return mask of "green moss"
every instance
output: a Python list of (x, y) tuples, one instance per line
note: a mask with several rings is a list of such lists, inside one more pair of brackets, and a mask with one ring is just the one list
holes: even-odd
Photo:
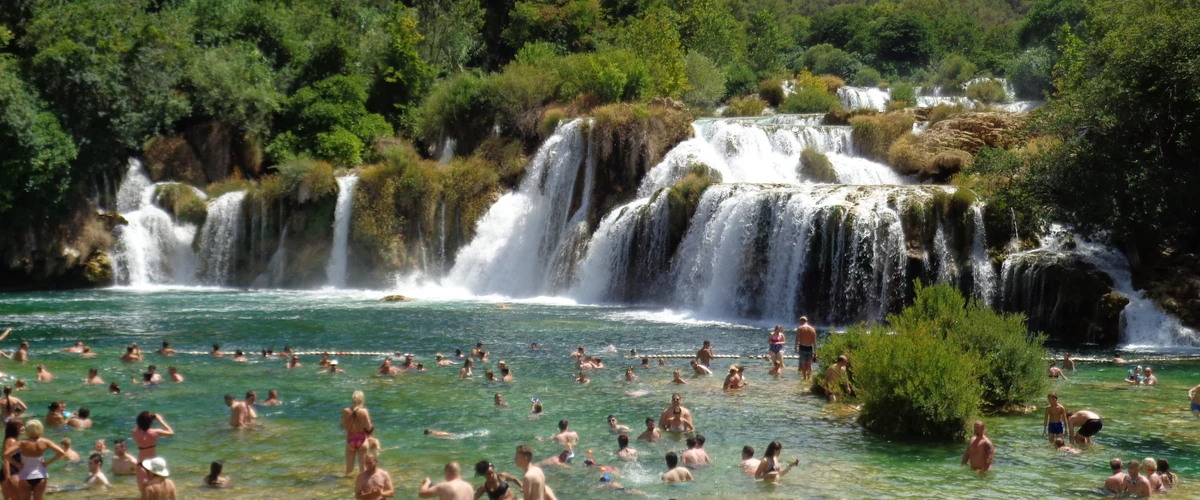
[(237, 191), (243, 191), (251, 189), (253, 186), (252, 182), (243, 179), (231, 177), (208, 185), (205, 190), (209, 199), (214, 199), (224, 194)]
[(723, 116), (730, 117), (755, 116), (761, 116), (768, 103), (757, 96), (748, 96), (741, 98), (734, 98), (729, 101), (723, 113)]
[(826, 183), (835, 184), (839, 182), (837, 174), (832, 164), (826, 155), (810, 147), (803, 150), (800, 156), (799, 173), (801, 179), (808, 180), (819, 183)]
[(928, 116), (928, 125), (932, 125), (938, 122), (966, 113), (967, 111), (966, 107), (960, 103), (953, 104), (941, 103), (930, 109)]
[(285, 194), (301, 204), (336, 193), (337, 185), (333, 173), (333, 167), (328, 163), (305, 158), (300, 158), (275, 166)]
[(83, 271), (84, 278), (90, 283), (94, 285), (104, 285), (112, 282), (113, 278), (113, 264), (111, 259), (107, 253), (103, 251), (96, 251), (90, 257), (85, 264)]
[(202, 226), (207, 214), (206, 202), (196, 193), (194, 188), (185, 184), (173, 183), (161, 185), (156, 189), (155, 198), (157, 204), (174, 216), (177, 221), (193, 224), (198, 227)]
[(488, 162), (489, 166), (499, 177), (501, 183), (511, 188), (516, 187), (526, 167), (528, 160), (524, 155), (522, 144), (515, 140), (499, 138), (489, 138), (483, 142), (475, 152), (474, 156)]
[(710, 186), (721, 182), (721, 176), (718, 172), (703, 164), (694, 164), (689, 167), (689, 172), (667, 190), (669, 219), (669, 231), (670, 249), (674, 247), (682, 238), (692, 217), (693, 216), (704, 193)]
[(815, 86), (799, 88), (785, 99), (779, 108), (782, 113), (824, 113), (841, 109), (840, 99), (828, 90), (822, 86)]

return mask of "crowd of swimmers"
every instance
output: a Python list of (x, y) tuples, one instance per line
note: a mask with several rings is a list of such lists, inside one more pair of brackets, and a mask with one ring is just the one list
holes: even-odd
[[(27, 405), (12, 392), (25, 388), (24, 383), (4, 388), (0, 408), (5, 425), (1, 487), (4, 499), (41, 499), (48, 489), (49, 477), (45, 467), (55, 462), (83, 463), (69, 438), (56, 443), (44, 437), (46, 427), (91, 428), (91, 412), (86, 406), (70, 412), (63, 401), (52, 402), (44, 420), (26, 419)], [(475, 475), (484, 479), (478, 488), (467, 482), (457, 461), (443, 467), (443, 481), (423, 480), (417, 496), (447, 500), (504, 499), (556, 499), (541, 468), (569, 466), (580, 438), (564, 418), (548, 441), (566, 449), (538, 462), (530, 444), (517, 445), (512, 461), (522, 472), (520, 477), (497, 470), (495, 464), (484, 460), (475, 464)], [(116, 439), (110, 452), (104, 439), (97, 440), (87, 459), (88, 476), (80, 487), (105, 489), (111, 485), (102, 467), (111, 452), (110, 471), (117, 475), (133, 475), (144, 500), (175, 499), (176, 493), (165, 458), (157, 456), (158, 439), (173, 436), (175, 431), (162, 416), (145, 410), (139, 414), (129, 439)], [(389, 473), (379, 466), (380, 446), (363, 391), (354, 391), (339, 420), (345, 433), (345, 474), (356, 475), (354, 498), (378, 500), (396, 494)], [(694, 481), (693, 473), (711, 463), (691, 410), (682, 405), (683, 395), (675, 392), (657, 419), (645, 418), (645, 428), (634, 440), (639, 443), (659, 443), (667, 432), (685, 438), (687, 450), (665, 452), (661, 481), (669, 485)], [(1091, 410), (1068, 411), (1055, 393), (1048, 394), (1042, 433), (1056, 450), (1078, 454), (1103, 427), (1103, 419)], [(1180, 481), (1165, 458), (1124, 461), (1115, 457), (1111, 462), (1113, 473), (1103, 484), (1107, 493), (1146, 496), (1175, 486)], [(799, 461), (781, 462), (783, 445), (773, 440), (758, 459), (752, 446), (742, 447), (740, 467), (753, 478), (773, 483), (788, 474)], [(241, 402), (231, 394), (225, 394), (231, 428), (253, 427), (257, 419), (256, 406), (281, 405), (277, 390), (269, 389), (267, 400), (259, 401), (256, 391), (248, 391)], [(801, 317), (792, 348), (798, 359), (797, 370), (802, 381), (811, 380), (818, 346), (817, 330)], [(995, 450), (982, 421), (977, 421), (961, 462), (982, 473), (993, 468)], [(826, 368), (823, 378), (815, 386), (831, 401), (851, 392), (847, 356), (841, 356)], [(490, 353), (480, 341), (467, 355), (457, 348), (452, 358), (437, 353), (433, 367), (459, 366), (459, 379), (472, 378), (475, 362), (486, 362)], [(582, 465), (599, 473), (597, 487), (639, 496), (646, 493), (616, 483), (620, 468), (598, 464), (589, 451)], [(768, 333), (766, 359), (770, 362), (769, 375), (782, 377), (787, 338), (780, 326)], [(617, 459), (628, 461), (647, 457), (630, 445), (631, 429), (608, 414), (609, 431), (617, 437)], [(574, 362), (573, 379), (580, 384), (589, 383), (588, 372), (606, 368), (603, 358), (589, 355), (582, 346), (568, 356)], [(395, 363), (388, 356), (375, 372), (380, 377), (427, 370), (412, 354), (395, 353), (403, 362)], [(711, 365), (716, 356), (712, 343), (706, 340), (688, 364), (696, 376), (712, 375)], [(166, 379), (151, 364), (136, 385), (184, 382), (175, 366), (168, 367)], [(231, 484), (221, 461), (213, 461), (200, 484), (217, 489)], [(735, 391), (749, 387), (745, 366), (733, 364), (724, 379), (722, 390)], [(286, 369), (302, 368), (299, 355), (287, 346), (283, 351), (261, 350), (263, 358), (282, 358)], [(1130, 384), (1154, 385), (1158, 382), (1150, 366), (1130, 369), (1127, 380)], [(514, 382), (513, 369), (504, 361), (497, 361), (497, 372), (486, 370), (484, 377), (490, 381)], [(1067, 352), (1061, 368), (1052, 362), (1047, 375), (1066, 380), (1076, 363)], [(29, 361), (29, 344), (23, 341), (13, 353), (0, 352), (0, 356), (21, 363)], [(318, 373), (344, 373), (327, 352), (317, 361)], [(230, 355), (214, 343), (210, 356), (241, 362), (250, 360), (241, 349)], [(126, 347), (120, 359), (129, 363), (144, 360), (144, 354), (135, 342)], [(91, 348), (79, 342), (62, 350), (87, 358), (96, 357)], [(1192, 413), (1200, 418), (1200, 384), (1188, 391)], [(632, 349), (627, 357), (648, 369), (652, 358)], [(95, 369), (90, 369), (83, 383), (90, 385), (106, 385)], [(533, 397), (530, 415), (536, 417), (545, 414), (543, 402)], [(55, 377), (42, 365), (37, 366), (38, 381), (49, 382)], [(442, 438), (457, 437), (449, 432), (426, 428), (425, 435)], [(169, 357), (176, 352), (165, 339), (156, 354)], [(674, 369), (672, 383), (687, 384), (680, 369)], [(509, 406), (499, 391), (492, 396), (496, 407)], [(638, 379), (632, 364), (625, 369), (625, 381)], [(121, 393), (116, 381), (109, 384), (109, 393)], [(128, 452), (129, 440), (137, 447), (136, 456)], [(657, 366), (666, 366), (664, 357), (658, 357)], [(630, 396), (641, 396), (645, 393), (631, 390)], [(530, 350), (544, 350), (533, 342)]]

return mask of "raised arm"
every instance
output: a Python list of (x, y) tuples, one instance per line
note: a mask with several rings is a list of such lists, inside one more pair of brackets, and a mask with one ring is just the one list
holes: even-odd
[(784, 468), (778, 472), (779, 477), (782, 477), (798, 464), (799, 460), (795, 459), (794, 461)]
[(419, 488), (418, 495), (419, 498), (434, 498), (439, 496), (438, 488), (432, 484), (430, 478), (426, 477), (422, 483), (421, 487)]
[(522, 480), (508, 473), (501, 472), (497, 474), (501, 479), (507, 482), (513, 483), (520, 487), (522, 486)]
[(44, 462), (45, 465), (48, 465), (62, 458), (64, 458), (65, 452), (64, 450), (51, 440), (44, 438), (39, 438), (38, 442), (45, 445), (48, 449), (52, 450), (56, 453), (55, 457), (49, 460)]
[(155, 417), (157, 421), (164, 428), (160, 429), (156, 429), (156, 433), (158, 437), (170, 437), (174, 435), (174, 432), (170, 425), (162, 418), (161, 414), (156, 414)]

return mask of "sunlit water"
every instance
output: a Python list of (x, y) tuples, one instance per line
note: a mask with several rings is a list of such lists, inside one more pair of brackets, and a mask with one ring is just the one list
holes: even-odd
[[(1194, 499), (1200, 488), (1200, 423), (1187, 411), (1186, 390), (1200, 382), (1200, 362), (1156, 363), (1160, 387), (1127, 387), (1122, 381), (1126, 367), (1083, 363), (1070, 381), (1054, 384), (1068, 409), (1092, 408), (1106, 419), (1094, 448), (1074, 457), (1052, 451), (1041, 436), (1041, 414), (986, 418), (997, 451), (996, 472), (983, 479), (958, 465), (965, 443), (934, 444), (871, 434), (854, 423), (852, 409), (815, 398), (799, 383), (792, 360), (783, 380), (768, 379), (763, 361), (746, 359), (751, 386), (738, 395), (723, 394), (720, 379), (733, 360), (717, 360), (714, 377), (690, 378), (688, 386), (670, 386), (670, 367), (686, 367), (686, 360), (672, 359), (667, 369), (638, 370), (640, 381), (624, 383), (621, 355), (633, 347), (646, 354), (691, 354), (705, 338), (713, 341), (719, 354), (762, 354), (766, 331), (729, 323), (694, 321), (684, 314), (535, 302), (512, 303), (503, 310), (493, 301), (382, 303), (374, 292), (247, 292), (187, 289), (149, 291), (113, 290), (0, 296), (0, 325), (16, 331), (1, 347), (9, 352), (19, 339), (31, 342), (34, 356), (27, 365), (0, 361), (0, 371), (33, 381), (36, 363), (44, 363), (59, 379), (18, 393), (41, 419), (51, 400), (66, 400), (70, 409), (89, 406), (97, 425), (90, 431), (50, 430), (51, 440), (71, 436), (84, 458), (96, 439), (128, 437), (138, 410), (156, 411), (175, 427), (178, 436), (161, 440), (158, 452), (168, 460), (182, 498), (351, 498), (353, 480), (342, 477), (344, 440), (338, 417), (354, 389), (364, 389), (382, 447), (381, 466), (391, 472), (401, 498), (414, 498), (422, 477), (439, 479), (444, 462), (490, 460), (501, 470), (520, 474), (512, 460), (515, 445), (531, 443), (540, 461), (562, 450), (547, 440), (561, 418), (582, 436), (574, 469), (547, 469), (549, 482), (562, 498), (606, 498), (618, 493), (596, 489), (599, 473), (580, 466), (588, 449), (600, 463), (621, 467), (617, 481), (658, 498), (756, 497), (779, 498), (945, 497), (952, 498), (1097, 497), (1111, 457), (1167, 457), (1185, 484), (1170, 496)], [(605, 417), (611, 413), (639, 433), (646, 417), (657, 417), (675, 389), (683, 393), (715, 464), (696, 473), (696, 484), (669, 488), (657, 484), (666, 451), (686, 448), (678, 439), (657, 445), (633, 444), (643, 455), (637, 463), (618, 463), (615, 438), (607, 431)], [(216, 341), (225, 351), (275, 349), (413, 352), (431, 371), (383, 379), (374, 376), (380, 357), (340, 356), (344, 375), (317, 374), (316, 356), (304, 357), (302, 369), (284, 370), (282, 360), (255, 357), (247, 364), (186, 353), (165, 359), (152, 353), (164, 336), (183, 351), (205, 351)], [(737, 468), (741, 446), (752, 445), (760, 454), (772, 439), (784, 443), (784, 459), (799, 458), (801, 465), (775, 487), (757, 483)], [(253, 388), (264, 398), (268, 389), (278, 389), (285, 405), (259, 409), (259, 428), (243, 431), (228, 429), (224, 393), (241, 395)], [(469, 348), (480, 339), (492, 352), (489, 363), (477, 365), (474, 380), (457, 381), (458, 367), (433, 368), (433, 354)], [(595, 372), (589, 386), (573, 384), (568, 354), (580, 345), (598, 353), (611, 344), (619, 351), (603, 355), (610, 368)], [(187, 382), (146, 389), (130, 384), (150, 364), (179, 367)], [(213, 459), (223, 459), (234, 486), (225, 490), (203, 490), (198, 484)], [(133, 479), (109, 477), (117, 483), (110, 492), (67, 492), (61, 498), (136, 497)], [(85, 467), (66, 469), (60, 462), (51, 466), (51, 486), (80, 484), (87, 475)], [(105, 381), (119, 381), (125, 391), (120, 397), (81, 382), (88, 367), (97, 367)], [(482, 373), (504, 359), (515, 370), (515, 383), (485, 383)], [(147, 350), (147, 361), (129, 366), (116, 358), (129, 341), (137, 341)], [(58, 350), (80, 339), (98, 349), (101, 357), (87, 361)], [(468, 435), (462, 439), (432, 439), (421, 434), (428, 427)], [(542, 399), (549, 415), (537, 420), (529, 419), (529, 399)], [(491, 403), (494, 392), (502, 392), (513, 407), (497, 411)], [(642, 398), (625, 395), (635, 389), (652, 391)], [(529, 352), (529, 342), (539, 342), (547, 351)]]

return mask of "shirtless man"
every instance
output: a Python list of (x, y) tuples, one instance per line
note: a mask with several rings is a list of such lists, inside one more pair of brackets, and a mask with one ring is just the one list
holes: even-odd
[(137, 353), (137, 352), (133, 346), (128, 346), (125, 353), (119, 358), (122, 362), (131, 363), (141, 361), (142, 359), (141, 355)]
[(162, 376), (157, 372), (157, 368), (155, 365), (151, 365), (148, 367), (148, 371), (151, 375), (150, 383), (157, 384), (162, 382)]
[(338, 360), (331, 360), (328, 364), (328, 370), (323, 370), (317, 373), (327, 373), (331, 374), (344, 373), (346, 372), (338, 367)]
[(524, 500), (551, 500), (555, 498), (546, 483), (543, 471), (537, 466), (532, 463), (533, 451), (528, 445), (521, 445), (516, 448), (514, 460), (517, 466), (525, 471), (521, 487)]
[[(18, 362), (23, 363), (28, 360), (29, 352), (29, 343), (24, 341), (20, 343), (20, 344), (18, 349), (11, 355), (0, 352), (0, 356), (6, 357)], [(6, 336), (8, 332), (6, 330), (5, 335)]]
[(711, 367), (711, 363), (715, 356), (714, 350), (710, 340), (705, 340), (702, 347), (696, 352), (696, 359), (705, 367)]
[(1069, 380), (1069, 378), (1065, 375), (1061, 369), (1055, 366), (1056, 362), (1052, 360), (1049, 367), (1048, 372), (1048, 376), (1051, 378), (1061, 378), (1064, 380)]
[(418, 498), (439, 498), (443, 500), (473, 500), (475, 496), (475, 488), (461, 478), (461, 468), (457, 462), (450, 462), (444, 468), (444, 474), (445, 482), (434, 485), (428, 477), (425, 478), (418, 492)]
[(686, 421), (694, 427), (694, 422), (690, 411), (681, 405), (681, 395), (675, 392), (672, 396), (672, 402), (670, 406), (662, 411), (658, 424), (660, 428), (668, 428), (668, 423), (675, 415), (675, 410), (681, 410), (681, 419)]
[(84, 381), (85, 385), (105, 385), (105, 382), (99, 377), (97, 368), (89, 369), (87, 377)]
[(141, 468), (147, 472), (144, 481), (139, 486), (142, 491), (142, 500), (177, 500), (175, 484), (168, 478), (169, 474), (165, 458), (157, 457), (145, 460), (140, 464)]
[(1049, 442), (1053, 443), (1055, 439), (1063, 437), (1068, 413), (1064, 406), (1059, 403), (1058, 396), (1054, 393), (1048, 395), (1048, 405), (1045, 412), (1043, 427), (1043, 436), (1048, 436)]
[(391, 358), (385, 358), (382, 364), (377, 371), (376, 376), (392, 376), (400, 373), (402, 371), (400, 369), (392, 366), (391, 362)]
[(577, 444), (579, 438), (577, 432), (569, 431), (568, 428), (569, 424), (567, 420), (563, 419), (557, 424), (560, 432), (550, 437), (552, 441), (564, 446)]
[(73, 414), (67, 420), (66, 424), (73, 429), (78, 430), (84, 430), (89, 429), (93, 426), (93, 422), (90, 418), (90, 409), (86, 407), (81, 407)]
[(1200, 384), (1188, 390), (1188, 397), (1190, 401), (1190, 407), (1191, 411), (1195, 417), (1200, 417)]
[(486, 361), (486, 359), (488, 352), (483, 349), (483, 342), (477, 342), (476, 346), (471, 352), (471, 356), (478, 358), (481, 361)]
[(966, 464), (970, 463), (972, 469), (981, 473), (992, 470), (995, 453), (994, 447), (990, 439), (985, 436), (985, 424), (981, 421), (976, 421), (974, 425), (974, 436), (969, 443), (966, 451), (963, 456), (961, 464)]
[(214, 344), (212, 345), (211, 356), (219, 358), (224, 357), (224, 353), (220, 350), (220, 348), (219, 344)]
[(155, 352), (160, 355), (169, 356), (174, 355), (177, 351), (171, 347), (168, 341), (164, 339), (162, 342), (162, 348), (161, 348)]
[(323, 367), (329, 366), (332, 362), (329, 353), (323, 353), (319, 361), (317, 366)]
[(579, 346), (576, 352), (570, 354), (568, 358), (581, 358), (585, 357), (585, 349), (583, 346)]
[(268, 394), (268, 398), (260, 404), (263, 406), (278, 406), (283, 403), (279, 400), (278, 394), (276, 389), (269, 389)]
[(607, 415), (607, 421), (609, 426), (609, 430), (610, 434), (614, 434), (625, 433), (630, 432), (630, 428), (624, 425), (619, 424), (615, 416), (613, 415)]
[(1153, 375), (1152, 368), (1146, 366), (1144, 373), (1145, 373), (1145, 377), (1141, 384), (1145, 385), (1157, 385), (1158, 383), (1157, 377)]
[(846, 375), (848, 359), (843, 355), (838, 357), (837, 362), (826, 370), (824, 378), (824, 386), (827, 398), (829, 402), (836, 402), (837, 395), (841, 390), (842, 386), (841, 382)]
[(415, 369), (416, 365), (414, 358), (412, 354), (404, 354), (405, 359), (400, 366), (401, 369), (406, 370), (410, 370)]
[(258, 415), (254, 409), (254, 404), (257, 399), (257, 395), (255, 391), (251, 390), (246, 393), (246, 396), (243, 404), (246, 410), (246, 420), (245, 425), (249, 426), (254, 424)]
[(710, 464), (711, 460), (700, 446), (699, 436), (687, 438), (686, 442), (688, 449), (682, 453), (681, 459), (684, 465), (690, 468), (696, 468), (699, 466)]
[(111, 471), (116, 475), (134, 475), (136, 471), (137, 458), (128, 453), (126, 439), (118, 439), (114, 441), (114, 454), (111, 466)]
[(1140, 462), (1135, 459), (1128, 461), (1127, 468), (1128, 474), (1124, 482), (1125, 487), (1124, 492), (1137, 497), (1150, 497), (1152, 494), (1151, 481), (1145, 476), (1140, 473)]
[(1071, 359), (1071, 354), (1065, 351), (1063, 359), (1063, 368), (1070, 371), (1075, 372), (1076, 370), (1075, 364), (1075, 360)]
[[(367, 454), (364, 459), (363, 468), (356, 481), (355, 488), (355, 500), (378, 500), (394, 496), (395, 492), (390, 476), (385, 470), (378, 468), (378, 456), (374, 454)], [(423, 499), (426, 495), (420, 495)]]
[(644, 441), (650, 443), (655, 443), (662, 439), (661, 431), (656, 426), (653, 418), (647, 418), (645, 422), (646, 426), (646, 430), (638, 436), (637, 441)]
[(502, 393), (495, 393), (494, 398), (494, 403), (495, 407), (499, 408), (508, 407), (508, 403), (503, 400)]
[(738, 367), (735, 365), (729, 368), (728, 374), (724, 380), (723, 385), (723, 390), (733, 390), (742, 388), (740, 381)]
[(1081, 452), (1081, 451), (1068, 445), (1062, 438), (1057, 438), (1053, 444), (1056, 450), (1072, 454), (1077, 454)]
[(245, 403), (237, 401), (232, 394), (226, 394), (224, 398), (226, 404), (231, 410), (229, 424), (235, 428), (240, 428), (248, 425), (248, 418)]
[(423, 434), (435, 437), (451, 438), (454, 437), (454, 434), (450, 432), (429, 429), (425, 429)]
[(797, 329), (796, 337), (795, 350), (800, 359), (798, 370), (802, 375), (802, 380), (808, 380), (812, 375), (812, 363), (815, 359), (817, 346), (817, 331), (809, 324), (806, 315), (798, 319), (800, 323)]
[(184, 377), (180, 374), (175, 366), (168, 366), (168, 373), (170, 380), (174, 383), (181, 383), (184, 381)]
[(1124, 492), (1127, 485), (1126, 482), (1128, 476), (1122, 471), (1123, 465), (1121, 458), (1113, 458), (1110, 462), (1110, 466), (1113, 474), (1106, 479), (1104, 485), (1104, 489), (1107, 490), (1107, 494), (1116, 495)]
[(78, 341), (72, 346), (66, 347), (62, 349), (64, 352), (71, 353), (82, 353), (85, 346), (82, 341)]
[(744, 446), (742, 452), (742, 459), (740, 465), (744, 472), (748, 474), (754, 474), (759, 467), (761, 461), (754, 457), (754, 449), (750, 446)]
[(285, 365), (286, 369), (292, 369), (301, 367), (301, 364), (299, 360), (299, 356), (293, 354), (289, 359)]
[(638, 455), (637, 450), (629, 447), (629, 440), (628, 435), (622, 434), (618, 436), (618, 448), (617, 456), (623, 460), (636, 460)]
[(624, 377), (625, 381), (633, 381), (638, 378), (634, 372), (634, 367), (630, 366), (626, 369)]
[(675, 452), (672, 451), (667, 453), (665, 458), (667, 465), (668, 471), (662, 474), (661, 479), (663, 483), (674, 484), (693, 481), (693, 477), (690, 471), (685, 467), (679, 465), (679, 458)]
[(53, 381), (55, 377), (51, 373), (47, 371), (44, 365), (37, 365), (36, 370), (37, 370), (36, 377), (37, 381), (41, 383), (45, 383)]
[(450, 366), (454, 364), (454, 362), (450, 360), (444, 358), (444, 355), (438, 352), (435, 357), (436, 361), (436, 366)]
[(1097, 414), (1093, 412), (1084, 410), (1073, 412), (1069, 412), (1066, 414), (1070, 440), (1071, 443), (1081, 445), (1088, 445), (1092, 444), (1092, 437), (1096, 435), (1103, 427), (1103, 423), (1101, 417)]
[(248, 358), (244, 355), (243, 351), (239, 349), (235, 351), (235, 354), (232, 360), (235, 362), (249, 362)]

